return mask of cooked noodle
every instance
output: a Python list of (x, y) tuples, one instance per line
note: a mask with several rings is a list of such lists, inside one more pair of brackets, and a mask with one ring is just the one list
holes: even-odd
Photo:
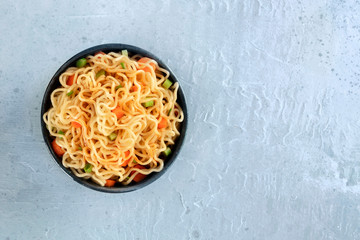
[[(92, 180), (102, 186), (106, 184), (108, 178), (126, 185), (132, 182), (138, 173), (146, 175), (163, 170), (165, 158), (162, 153), (172, 145), (179, 134), (179, 126), (184, 117), (183, 111), (176, 101), (179, 86), (176, 81), (168, 90), (161, 85), (169, 78), (169, 71), (158, 66), (155, 61), (150, 59), (147, 63), (137, 62), (142, 57), (138, 55), (129, 57), (120, 53), (109, 52), (111, 53), (86, 57), (87, 65), (81, 68), (73, 67), (68, 68), (59, 78), (61, 86), (53, 91), (51, 95), (52, 107), (42, 116), (51, 136), (56, 137), (56, 144), (66, 152), (62, 155), (62, 164), (79, 177)], [(119, 118), (112, 111), (119, 106), (124, 115)], [(166, 120), (166, 127), (158, 129), (159, 122), (162, 118)], [(91, 173), (84, 170), (86, 164), (92, 164)], [(144, 103), (154, 100), (153, 106), (145, 107)], [(73, 84), (68, 86), (67, 82), (72, 75), (74, 79)], [(112, 140), (108, 137), (112, 134), (116, 134), (116, 139)], [(126, 166), (121, 166), (127, 159), (131, 159)], [(98, 76), (101, 70), (105, 70), (106, 74)], [(82, 126), (76, 127), (72, 125), (74, 121)], [(146, 168), (134, 167), (140, 165)]]

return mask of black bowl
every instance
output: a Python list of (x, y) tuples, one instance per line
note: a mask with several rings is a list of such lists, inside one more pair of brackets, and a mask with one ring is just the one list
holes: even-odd
[(174, 161), (179, 153), (184, 140), (187, 127), (187, 111), (185, 98), (180, 86), (179, 88), (177, 101), (184, 113), (184, 120), (180, 127), (180, 136), (176, 139), (175, 144), (172, 148), (172, 153), (164, 162), (164, 167), (162, 171), (158, 173), (154, 172), (147, 176), (142, 182), (136, 183), (132, 183), (126, 186), (120, 184), (110, 188), (108, 187), (103, 187), (89, 180), (80, 178), (73, 174), (70, 169), (66, 168), (62, 165), (62, 159), (55, 154), (51, 146), (52, 137), (50, 135), (42, 118), (45, 112), (52, 106), (50, 96), (54, 89), (60, 87), (59, 76), (68, 68), (75, 65), (76, 61), (81, 58), (85, 57), (89, 55), (93, 55), (97, 52), (102, 51), (106, 53), (113, 52), (119, 52), (122, 50), (127, 49), (130, 56), (137, 54), (154, 59), (161, 67), (167, 69), (170, 73), (170, 80), (173, 82), (178, 82), (174, 74), (167, 65), (163, 63), (160, 59), (151, 53), (143, 49), (134, 46), (123, 44), (104, 44), (89, 48), (79, 53), (72, 57), (61, 66), (49, 82), (44, 95), (41, 108), (41, 127), (44, 140), (53, 158), (60, 167), (74, 180), (82, 185), (95, 190), (103, 192), (117, 193), (130, 192), (145, 187), (159, 178), (170, 166)]

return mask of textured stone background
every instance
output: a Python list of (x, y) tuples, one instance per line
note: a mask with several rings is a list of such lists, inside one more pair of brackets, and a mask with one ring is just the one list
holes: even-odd
[[(359, 117), (360, 1), (327, 0), (312, 1), (283, 0), (169, 1), (92, 1), (0, 0), (0, 239), (360, 239), (360, 127)], [(189, 130), (184, 147), (176, 162), (158, 181), (139, 191), (126, 194), (111, 195), (92, 191), (77, 184), (64, 174), (51, 158), (42, 140), (40, 129), (40, 108), (42, 96), (49, 80), (62, 63), (78, 52), (92, 46), (109, 42), (133, 44), (153, 52), (165, 61), (177, 75), (187, 97), (189, 113)]]

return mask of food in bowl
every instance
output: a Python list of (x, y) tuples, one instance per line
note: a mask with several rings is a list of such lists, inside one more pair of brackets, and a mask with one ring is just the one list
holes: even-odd
[(164, 162), (172, 153), (172, 147), (180, 134), (179, 129), (181, 123), (184, 119), (184, 114), (180, 106), (177, 102), (178, 83), (169, 80), (170, 74), (166, 69), (160, 67), (155, 60), (139, 55), (130, 56), (125, 48), (122, 52), (100, 52), (77, 60), (76, 67), (70, 67), (60, 75), (59, 80), (61, 87), (55, 89), (51, 94), (52, 107), (42, 116), (50, 135), (53, 139), (51, 145), (55, 154), (62, 158), (62, 164), (80, 178), (90, 179), (101, 186), (112, 187), (118, 184), (127, 185), (133, 182), (140, 182), (153, 172), (160, 172), (163, 168)]

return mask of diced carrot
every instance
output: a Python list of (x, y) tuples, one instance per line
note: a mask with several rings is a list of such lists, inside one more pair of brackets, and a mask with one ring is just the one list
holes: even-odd
[(65, 151), (56, 143), (56, 139), (54, 139), (51, 144), (53, 149), (56, 154), (56, 155), (60, 156), (64, 155)]
[(95, 56), (99, 54), (104, 55), (105, 55), (105, 53), (101, 51), (100, 51), (96, 53), (95, 52)]
[(131, 87), (130, 91), (133, 92), (137, 91), (138, 89), (139, 88), (135, 85)]
[[(129, 162), (131, 159), (132, 158), (129, 158), (125, 160), (120, 166), (127, 166)], [(130, 151), (127, 151), (123, 154), (125, 154), (125, 158), (129, 156), (130, 155)]]
[(130, 159), (131, 158), (127, 159), (119, 166), (123, 166), (121, 167), (127, 166), (130, 160)]
[(73, 85), (74, 81), (74, 79), (75, 75), (71, 75), (73, 76), (68, 77), (66, 84), (70, 86)]
[(166, 119), (165, 118), (161, 118), (158, 124), (158, 129), (166, 128), (168, 124), (167, 123)]
[(72, 121), (71, 124), (74, 128), (80, 128), (83, 126), (81, 124), (75, 121)]
[(129, 150), (124, 153), (126, 158), (127, 157), (130, 155), (130, 151)]
[(107, 187), (113, 187), (115, 185), (116, 181), (111, 179), (107, 179), (105, 185)]
[[(139, 182), (143, 180), (147, 175), (141, 174), (142, 173), (137, 173), (137, 174), (134, 178), (133, 180), (136, 182)], [(136, 165), (134, 168), (142, 169), (146, 169), (144, 166), (140, 165)], [(135, 174), (137, 172), (133, 171), (132, 171), (131, 175)]]
[[(141, 63), (146, 63), (150, 61), (151, 59), (152, 61), (152, 59), (145, 57), (142, 58), (137, 61)], [(150, 67), (146, 66), (142, 68), (139, 68), (143, 70), (146, 72), (152, 73), (151, 72), (151, 71)], [(155, 63), (151, 62), (150, 65), (155, 71), (156, 67)]]
[(123, 115), (124, 117), (124, 113), (121, 108), (121, 107), (117, 106), (119, 107), (117, 107), (111, 111), (114, 113), (116, 114), (114, 115), (116, 115), (118, 119), (122, 117)]

